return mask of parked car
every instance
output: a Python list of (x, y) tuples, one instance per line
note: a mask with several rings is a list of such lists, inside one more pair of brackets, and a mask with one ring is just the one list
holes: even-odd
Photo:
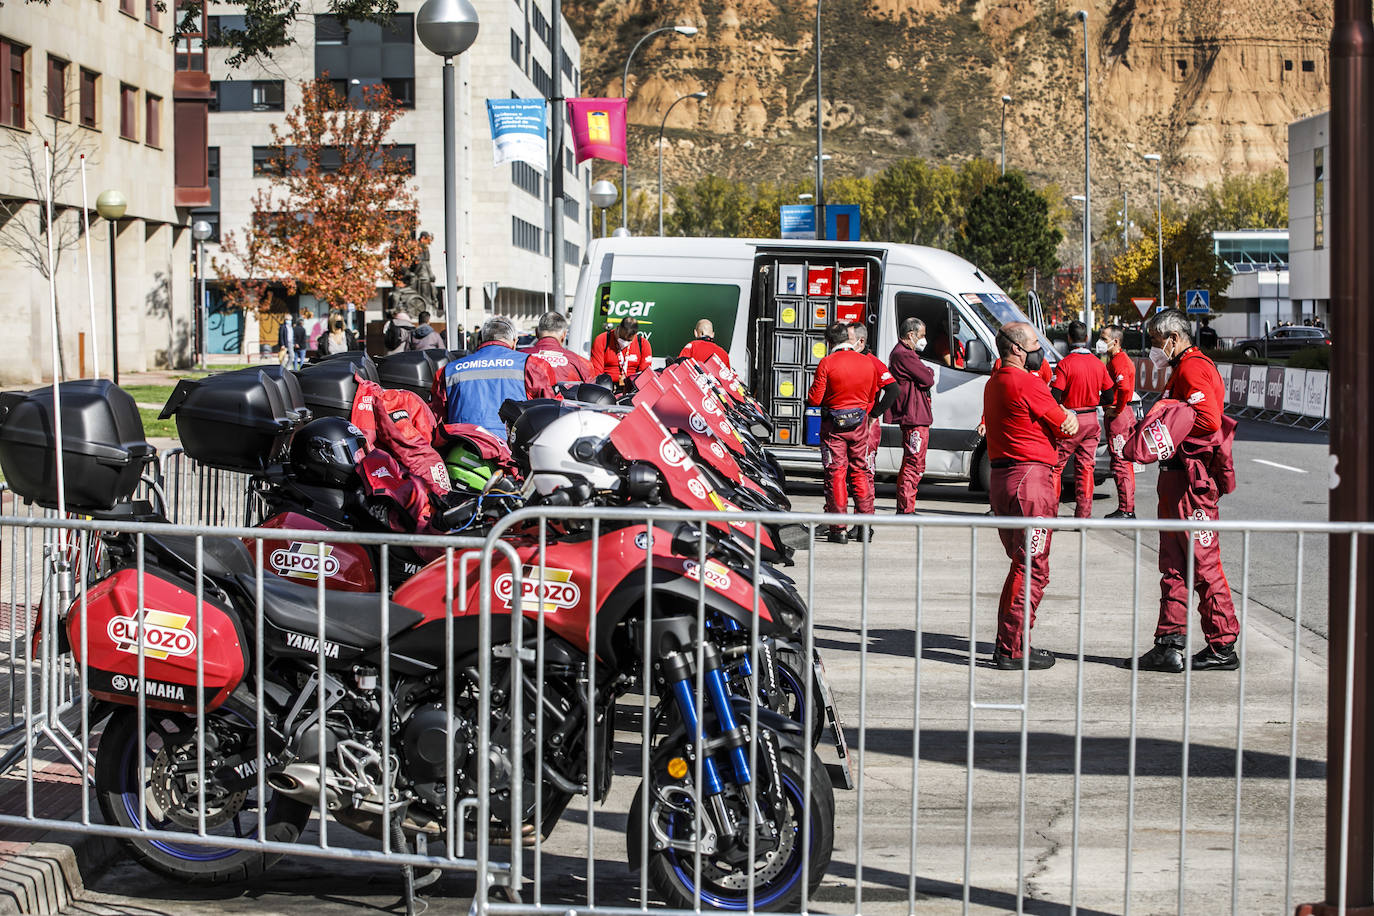
[(1264, 357), (1286, 358), (1303, 349), (1331, 344), (1331, 337), (1327, 331), (1320, 328), (1304, 326), (1283, 326), (1275, 329), (1263, 337), (1237, 340), (1233, 348), (1241, 351), (1244, 356), (1254, 359)]

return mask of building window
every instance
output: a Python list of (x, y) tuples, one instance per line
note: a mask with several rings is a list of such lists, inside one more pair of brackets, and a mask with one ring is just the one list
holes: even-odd
[(579, 246), (571, 242), (565, 241), (565, 246), (564, 259), (567, 264), (575, 266), (579, 264), (580, 260), (580, 250)]
[(566, 169), (569, 174), (576, 175), (576, 169), (574, 151), (570, 148), (565, 148), (564, 154)]
[(251, 109), (258, 112), (267, 111), (284, 111), (284, 80), (265, 80), (263, 81), (253, 81), (251, 85)]
[(336, 16), (316, 15), (315, 76), (330, 79), (344, 99), (352, 103), (361, 102), (366, 86), (385, 85), (402, 108), (415, 108), (414, 14), (395, 14), (386, 29), (375, 23), (352, 21), (346, 28)]
[(121, 12), (133, 17), (137, 18), (136, 5), (136, 0), (119, 0), (119, 8)]
[(256, 80), (254, 81), (212, 81), (211, 87), (216, 96), (210, 101), (210, 110), (220, 112), (249, 112), (284, 111), (284, 80)]
[(190, 9), (184, 7), (177, 10), (174, 21), (174, 26), (177, 31), (175, 45), (175, 68), (177, 72), (198, 71), (206, 71), (205, 57), (206, 17), (203, 7), (198, 15)]
[(542, 200), (542, 177), (538, 171), (526, 162), (517, 161), (512, 163), (512, 182), (523, 191), (537, 198)]
[(551, 95), (552, 87), (551, 78), (537, 60), (533, 64), (533, 69), (532, 80), (538, 92), (545, 98), (549, 98)]
[(254, 177), (268, 177), (285, 175), (285, 154), (283, 149), (279, 147), (254, 146), (252, 150), (252, 173)]
[(95, 72), (82, 68), (79, 77), (79, 112), (80, 122), (82, 126), (98, 130), (98, 112), (97, 107), (99, 74)]
[(1184, 59), (1177, 59), (1176, 62), (1179, 77), (1186, 76), (1188, 68), (1188, 62)]
[(160, 24), (160, 12), (157, 5), (159, 0), (145, 0), (145, 22), (154, 28), (158, 28)]
[(403, 174), (413, 177), (416, 173), (416, 146), (412, 144), (393, 144), (384, 148), (384, 153), (388, 158), (401, 164)]
[(122, 138), (136, 141), (138, 137), (137, 126), (137, 99), (138, 91), (135, 87), (120, 83), (120, 134)]
[(146, 144), (153, 147), (161, 147), (160, 137), (161, 98), (150, 93), (145, 93), (145, 130)]
[(1285, 59), (1283, 62), (1283, 69), (1287, 72), (1291, 72), (1294, 68), (1292, 59)]
[(538, 227), (519, 218), (512, 216), (513, 230), (512, 242), (515, 247), (536, 253), (542, 253), (542, 230)]
[(574, 82), (574, 70), (570, 58), (565, 54), (561, 54), (561, 69), (564, 75), (570, 82)]
[(566, 218), (576, 223), (580, 221), (580, 206), (578, 202), (571, 198), (565, 198), (564, 213)]
[(513, 28), (510, 33), (510, 48), (511, 58), (517, 65), (521, 65), (523, 60), (523, 41)]
[(547, 47), (551, 46), (552, 38), (550, 23), (542, 11), (537, 5), (532, 5), (532, 12), (533, 27), (534, 31)]
[(26, 121), (25, 92), (25, 73), (24, 68), (26, 47), (0, 38), (0, 123), (19, 128), (24, 128)]
[(1315, 71), (1315, 64), (1313, 60), (1303, 60), (1301, 66), (1302, 72), (1306, 72), (1310, 73)]
[(415, 109), (415, 82), (413, 78), (384, 78), (382, 82), (398, 106), (404, 109)]
[(1324, 249), (1324, 148), (1314, 149), (1313, 168), (1314, 188), (1313, 192), (1314, 236), (1314, 249)]
[(70, 62), (50, 56), (48, 58), (47, 87), (47, 109), (49, 116), (57, 119), (66, 120), (67, 116), (66, 108), (67, 74)]
[(316, 46), (325, 45), (344, 46), (348, 44), (349, 31), (337, 17), (330, 15), (317, 15), (315, 19), (315, 42)]

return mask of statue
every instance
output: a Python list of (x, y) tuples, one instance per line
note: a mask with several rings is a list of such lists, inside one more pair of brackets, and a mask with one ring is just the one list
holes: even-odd
[(422, 311), (441, 313), (435, 290), (435, 276), (430, 263), (429, 245), (433, 237), (429, 232), (421, 232), (418, 237), (419, 250), (415, 260), (397, 271), (396, 278), (399, 285), (389, 293), (389, 304), (392, 309), (402, 308), (412, 315), (417, 315)]

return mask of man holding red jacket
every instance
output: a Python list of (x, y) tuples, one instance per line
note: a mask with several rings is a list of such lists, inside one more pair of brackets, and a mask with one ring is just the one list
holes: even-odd
[(1068, 341), (1072, 350), (1058, 362), (1051, 387), (1055, 397), (1065, 407), (1078, 415), (1079, 427), (1076, 434), (1058, 441), (1055, 471), (1057, 485), (1069, 460), (1074, 460), (1076, 498), (1075, 517), (1091, 518), (1095, 483), (1095, 459), (1101, 431), (1095, 415), (1103, 393), (1114, 389), (1114, 383), (1101, 362), (1087, 347), (1088, 329), (1084, 322), (1076, 320), (1068, 324)]
[[(1030, 324), (1015, 322), (1003, 326), (996, 335), (1001, 365), (994, 370), (984, 389), (984, 413), (991, 470), (991, 502), (995, 515), (1013, 517), (1054, 517), (1057, 513), (1058, 488), (1053, 474), (1057, 456), (1055, 438), (1071, 436), (1078, 432), (1077, 415), (1058, 404), (1037, 372), (1044, 358), (1043, 348)], [(1023, 631), (1027, 631), (1025, 612), (1033, 627), (1036, 610), (1048, 583), (1051, 531), (1047, 528), (1033, 528), (1027, 545), (1026, 531), (1015, 529), (998, 530), (1011, 565), (1000, 596), (994, 667), (1005, 670), (1050, 668), (1056, 660), (1048, 651), (1023, 646)], [(1026, 576), (1030, 576), (1029, 603), (1026, 599)]]
[(1107, 370), (1115, 385), (1115, 394), (1112, 404), (1104, 409), (1107, 426), (1110, 469), (1115, 481), (1118, 497), (1118, 508), (1107, 515), (1107, 519), (1135, 519), (1135, 483), (1134, 464), (1123, 456), (1123, 449), (1135, 426), (1135, 415), (1131, 405), (1133, 396), (1135, 369), (1133, 361), (1122, 349), (1123, 328), (1114, 324), (1104, 328), (1096, 345), (1096, 354), (1108, 356)]
[(934, 369), (922, 359), (920, 354), (926, 347), (926, 327), (920, 318), (908, 317), (899, 325), (899, 341), (889, 356), (888, 367), (897, 385), (897, 396), (887, 416), (888, 422), (900, 425), (903, 454), (897, 480), (896, 513), (909, 515), (915, 511), (915, 500), (921, 478), (924, 474), (930, 427), (932, 423), (931, 392), (935, 383)]
[[(826, 478), (825, 511), (833, 513), (848, 512), (849, 488), (853, 486), (859, 514), (873, 514), (874, 494), (867, 472), (867, 462), (870, 425), (886, 411), (895, 392), (894, 385), (880, 386), (880, 374), (874, 362), (855, 350), (846, 324), (836, 322), (827, 327), (826, 338), (831, 351), (819, 363), (807, 397), (807, 405), (822, 408), (820, 439), (822, 461)], [(832, 526), (828, 536), (831, 542), (843, 544), (849, 540), (845, 526)]]

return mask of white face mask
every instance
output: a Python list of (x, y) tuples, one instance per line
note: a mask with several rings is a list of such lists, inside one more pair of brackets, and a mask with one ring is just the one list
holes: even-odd
[(1095, 345), (1095, 352), (1100, 355), (1104, 355), (1108, 353), (1109, 349), (1109, 345), (1105, 340), (1099, 339)]
[(1170, 364), (1171, 358), (1163, 348), (1159, 347), (1151, 347), (1149, 354), (1149, 359), (1156, 369), (1164, 369)]
[(923, 337), (917, 340), (915, 344), (915, 349), (917, 352), (924, 351), (927, 345), (927, 340)]

